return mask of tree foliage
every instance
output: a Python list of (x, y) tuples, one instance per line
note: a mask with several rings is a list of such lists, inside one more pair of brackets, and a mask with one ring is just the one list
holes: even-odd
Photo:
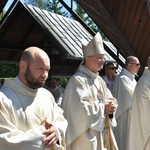
[(60, 83), (63, 88), (65, 88), (67, 84), (69, 79), (65, 77), (60, 77)]
[(2, 19), (6, 12), (4, 9), (0, 14), (0, 21)]
[(13, 78), (18, 75), (18, 64), (12, 64), (4, 63), (0, 63), (0, 78)]
[(98, 27), (94, 22), (82, 8), (78, 3), (77, 0), (74, 0), (74, 2), (75, 2), (77, 6), (75, 10), (75, 12), (76, 12), (78, 16), (80, 16), (81, 19), (86, 23), (89, 28), (90, 26), (90, 30), (91, 28), (95, 33), (100, 32), (103, 39), (108, 41), (108, 39), (104, 34)]
[(37, 7), (41, 9), (47, 10), (54, 13), (64, 16), (68, 17), (68, 13), (64, 11), (63, 10), (63, 6), (61, 5), (60, 4), (58, 0), (26, 0), (24, 1), (28, 4), (32, 4), (32, 5)]

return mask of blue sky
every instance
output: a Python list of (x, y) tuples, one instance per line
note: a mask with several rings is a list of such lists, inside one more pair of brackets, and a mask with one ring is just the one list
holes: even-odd
[[(13, 2), (15, 0), (8, 0), (8, 1), (4, 9), (7, 10)], [(64, 2), (68, 4), (70, 7), (71, 0), (64, 0)], [(23, 0), (19, 0), (23, 2), (25, 1)]]
[[(8, 1), (4, 9), (7, 10), (13, 2), (15, 0), (8, 0)], [(23, 0), (19, 0), (23, 2), (25, 1)]]

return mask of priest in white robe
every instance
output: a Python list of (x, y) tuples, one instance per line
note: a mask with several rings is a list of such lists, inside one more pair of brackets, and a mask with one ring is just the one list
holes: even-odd
[(7, 79), (1, 89), (0, 94), (0, 149), (3, 150), (65, 150), (65, 134), (67, 126), (67, 122), (63, 115), (63, 110), (56, 105), (54, 98), (50, 92), (43, 87), (46, 80), (48, 76), (48, 72), (50, 68), (50, 61), (46, 53), (42, 50), (36, 47), (30, 47), (24, 51), (19, 64), (19, 75), (13, 80)]
[(114, 133), (118, 146), (119, 150), (128, 150), (126, 146), (127, 146), (127, 141), (129, 124), (131, 112), (132, 102), (133, 93), (137, 82), (135, 79), (135, 75), (138, 71), (140, 67), (139, 59), (133, 56), (130, 56), (126, 58), (125, 68), (123, 68), (121, 72), (118, 76), (114, 84), (113, 91), (113, 96), (117, 99), (118, 103), (118, 107), (116, 113), (117, 126), (118, 127), (114, 128)]
[(128, 148), (127, 146), (127, 149), (130, 150), (150, 150), (150, 115), (149, 117), (150, 111), (150, 57), (148, 58), (147, 67), (146, 66), (143, 74), (139, 80), (136, 86), (133, 97), (133, 103), (131, 113), (131, 119), (129, 127)]
[[(105, 51), (104, 50), (101, 36), (98, 32), (95, 36), (87, 45), (82, 41), (82, 45), (84, 57), (84, 61), (79, 67), (74, 75), (70, 79), (65, 89), (64, 96), (62, 102), (62, 107), (64, 110), (64, 115), (68, 122), (68, 126), (66, 134), (66, 142), (67, 150), (118, 150), (111, 128), (116, 125), (116, 121), (114, 117), (114, 114), (116, 110), (117, 104), (116, 100), (108, 89), (106, 84), (97, 72), (103, 68)], [(108, 116), (110, 113), (112, 116)]]

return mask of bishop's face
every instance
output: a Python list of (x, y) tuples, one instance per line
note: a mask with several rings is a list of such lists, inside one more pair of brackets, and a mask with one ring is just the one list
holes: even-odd
[(98, 55), (88, 56), (86, 58), (86, 63), (87, 61), (86, 65), (87, 63), (87, 68), (93, 72), (96, 73), (103, 68), (103, 67), (105, 60), (104, 56), (106, 55), (103, 54), (96, 54)]

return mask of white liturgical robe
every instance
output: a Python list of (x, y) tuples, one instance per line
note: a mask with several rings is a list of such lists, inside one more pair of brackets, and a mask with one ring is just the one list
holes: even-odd
[[(66, 134), (66, 140), (67, 150), (117, 150), (117, 146), (111, 129), (112, 125), (116, 126), (116, 121), (114, 117), (112, 119), (108, 119), (108, 122), (110, 122), (109, 127), (109, 131), (111, 135), (111, 141), (108, 140), (108, 137), (103, 138), (102, 133), (104, 133), (105, 120), (104, 105), (101, 100), (102, 100), (102, 96), (106, 101), (108, 100), (112, 100), (116, 103), (116, 99), (112, 97), (111, 93), (108, 89), (105, 82), (103, 80), (99, 75), (94, 73), (87, 69), (84, 65), (80, 65), (77, 71), (70, 79), (65, 89), (64, 95), (62, 103), (62, 107), (64, 110), (64, 115), (68, 121), (68, 126)], [(106, 141), (110, 141), (109, 145), (104, 142)], [(102, 92), (98, 92), (98, 90), (100, 91)]]
[(113, 96), (117, 99), (118, 103), (118, 107), (116, 113), (117, 126), (118, 127), (114, 128), (114, 135), (115, 135), (119, 150), (128, 150), (126, 149), (127, 141), (128, 131), (130, 118), (133, 94), (136, 84), (137, 83), (135, 79), (134, 80), (135, 75), (131, 74), (129, 71), (124, 68), (123, 68), (121, 72), (118, 76), (115, 82), (113, 89)]
[[(18, 84), (15, 80), (11, 80), (7, 79), (1, 89), (0, 96), (0, 149), (3, 150), (56, 150), (60, 150), (65, 149), (64, 137), (67, 126), (67, 122), (63, 116), (63, 110), (57, 106), (53, 97), (51, 93), (47, 90), (43, 88), (35, 89), (30, 89), (23, 85)], [(53, 147), (49, 148), (44, 147), (42, 141), (45, 136), (41, 133), (46, 129), (40, 123), (45, 119), (56, 127), (59, 133), (59, 144), (57, 144)]]
[(128, 145), (127, 150), (150, 150), (150, 115), (149, 117), (150, 111), (150, 70), (146, 67), (143, 74), (139, 80), (135, 89), (135, 90), (133, 98), (133, 103), (131, 113), (131, 119), (129, 129)]

